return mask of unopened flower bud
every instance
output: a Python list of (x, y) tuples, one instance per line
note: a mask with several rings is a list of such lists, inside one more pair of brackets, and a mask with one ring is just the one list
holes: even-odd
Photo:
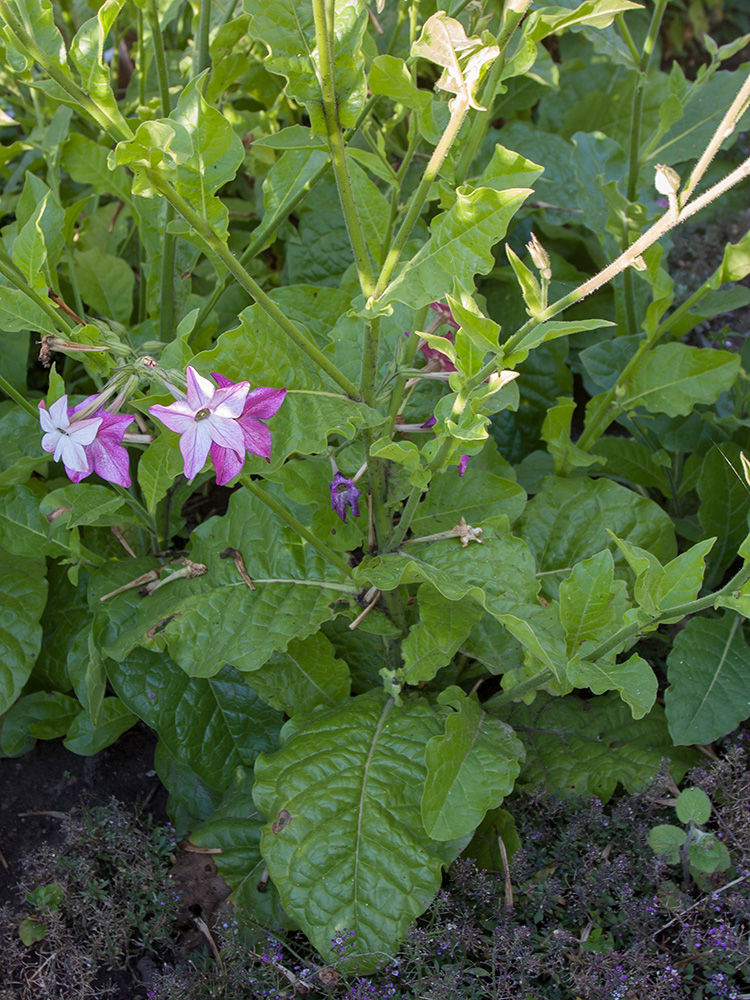
[(526, 245), (535, 266), (544, 280), (550, 280), (551, 276), (550, 257), (536, 236), (532, 232), (530, 241)]

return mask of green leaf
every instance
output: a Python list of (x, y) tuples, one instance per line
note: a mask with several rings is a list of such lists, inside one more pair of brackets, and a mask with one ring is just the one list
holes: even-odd
[(273, 882), (263, 882), (265, 863), (260, 853), (261, 830), (266, 820), (254, 806), (252, 795), (252, 776), (242, 768), (237, 768), (231, 785), (212, 815), (190, 832), (190, 843), (202, 848), (219, 848), (221, 852), (213, 857), (221, 876), (233, 890), (230, 899), (235, 917), (243, 926), (243, 941), (247, 942), (246, 933), (253, 926), (278, 928), (287, 926), (291, 923), (281, 909), (278, 892)]
[[(658, 505), (618, 484), (606, 480), (568, 479), (549, 477), (544, 480), (543, 488), (529, 503), (516, 529), (527, 542), (537, 561), (537, 571), (542, 574), (542, 587), (546, 597), (556, 599), (560, 582), (576, 563), (601, 551), (604, 546), (613, 548), (606, 530), (610, 529), (617, 535), (643, 547), (663, 561), (673, 557), (676, 547), (671, 519)], [(623, 557), (616, 557), (616, 565), (622, 565)]]
[[(479, 37), (467, 37), (464, 28), (460, 22), (440, 11), (429, 18), (424, 25), (420, 37), (412, 44), (411, 55), (426, 58), (444, 68), (443, 72), (435, 87), (456, 95), (456, 105), (483, 110), (476, 100), (476, 93), (482, 78), (491, 64), (501, 54), (498, 46), (487, 45)], [(455, 107), (452, 100), (451, 108)]]
[(627, 607), (626, 587), (623, 581), (614, 581), (614, 561), (610, 550), (604, 550), (575, 564), (570, 575), (560, 584), (559, 591), (561, 621), (565, 631), (568, 654), (573, 656), (584, 642), (603, 640), (608, 632), (613, 631), (622, 624), (622, 619)]
[(46, 290), (48, 283), (45, 268), (47, 261), (47, 252), (41, 218), (50, 203), (52, 193), (48, 190), (44, 197), (37, 207), (35, 212), (20, 230), (13, 244), (13, 262), (22, 273), (27, 282), (34, 290), (43, 294)]
[(0, 548), (0, 602), (3, 612), (0, 622), (0, 715), (7, 711), (16, 700), (30, 675), (40, 650), (42, 638), (42, 628), (40, 623), (47, 596), (47, 585), (44, 562), (40, 559), (22, 558)]
[(566, 9), (562, 6), (554, 6), (533, 12), (525, 29), (526, 34), (534, 41), (539, 41), (551, 34), (559, 34), (567, 28), (582, 26), (601, 28), (609, 26), (617, 13), (628, 10), (639, 9), (641, 5), (630, 0), (585, 0), (572, 10)]
[(647, 839), (649, 845), (656, 854), (663, 857), (670, 864), (678, 864), (681, 859), (680, 848), (684, 845), (686, 838), (685, 831), (671, 824), (660, 824), (650, 829)]
[(59, 692), (38, 691), (22, 697), (8, 710), (3, 719), (0, 734), (0, 755), (10, 757), (20, 756), (32, 749), (38, 739), (54, 739), (65, 735), (69, 727), (80, 711), (80, 706), (77, 700)]
[(482, 521), (482, 544), (470, 544), (464, 548), (457, 536), (429, 542), (411, 541), (403, 546), (408, 558), (401, 554), (366, 557), (355, 570), (355, 579), (365, 585), (373, 585), (382, 590), (391, 590), (403, 583), (428, 582), (450, 601), (457, 601), (469, 595), (496, 616), (514, 610), (518, 604), (534, 601), (539, 587), (532, 558), (526, 545), (510, 534), (507, 519), (503, 516)]
[(220, 803), (222, 797), (219, 792), (206, 786), (190, 768), (170, 753), (163, 743), (157, 742), (154, 754), (154, 768), (159, 779), (168, 791), (167, 811), (174, 826), (176, 835), (181, 836), (195, 828), (197, 823), (210, 817)]
[(499, 191), (512, 188), (531, 188), (536, 180), (545, 171), (543, 167), (527, 159), (520, 154), (501, 145), (496, 143), (489, 163), (484, 169), (477, 182), (477, 187), (489, 187)]
[(47, 929), (44, 924), (39, 919), (26, 917), (21, 920), (19, 924), (19, 937), (24, 946), (29, 947), (39, 941), (44, 939), (47, 933)]
[(673, 416), (689, 414), (697, 404), (711, 405), (716, 402), (721, 393), (731, 388), (739, 373), (740, 359), (738, 355), (711, 348), (694, 348), (677, 342), (658, 346), (649, 353), (646, 363), (639, 366), (625, 385), (623, 394), (617, 398), (626, 410), (642, 405), (648, 412), (663, 413)]
[[(305, 105), (314, 131), (326, 135), (319, 78), (320, 66), (315, 34), (312, 3), (300, 5), (291, 0), (271, 0), (261, 8), (247, 0), (245, 10), (250, 17), (249, 34), (266, 45), (269, 51), (265, 63), (267, 69), (287, 79), (286, 93), (289, 97)], [(359, 0), (338, 0), (333, 7), (332, 21), (333, 39), (331, 58), (335, 69), (335, 97), (341, 126), (352, 127), (366, 99), (366, 82), (363, 57), (360, 50), (368, 14)]]
[(110, 67), (104, 62), (103, 54), (105, 42), (126, 0), (106, 0), (99, 9), (96, 15), (83, 23), (70, 44), (70, 57), (79, 72), (83, 89), (98, 106), (106, 111), (108, 117), (115, 122), (120, 129), (127, 131), (129, 127), (119, 110), (112, 88)]
[(456, 489), (456, 469), (452, 468), (433, 478), (429, 492), (418, 508), (411, 524), (412, 538), (449, 530), (459, 523), (462, 515), (469, 524), (477, 524), (483, 520), (505, 514), (512, 523), (519, 517), (525, 507), (526, 499), (525, 491), (511, 480), (483, 471), (472, 460), (460, 482), (460, 490)]
[[(13, 406), (0, 416), (0, 434), (4, 446), (0, 454), (0, 488), (26, 482), (33, 471), (43, 472), (51, 456), (41, 451), (39, 422), (30, 414), (13, 404), (5, 404)], [(4, 288), (2, 294), (3, 299), (12, 289)]]
[(58, 332), (53, 322), (46, 313), (21, 290), (13, 287), (4, 287), (0, 301), (0, 328), (5, 333), (17, 332), (32, 329), (41, 333), (49, 333), (54, 335)]
[(600, 438), (595, 444), (596, 455), (606, 460), (605, 473), (614, 477), (626, 480), (632, 483), (660, 490), (666, 498), (672, 498), (672, 490), (665, 470), (658, 460), (661, 453), (654, 452), (653, 448), (639, 441), (621, 437), (608, 436)]
[(82, 297), (91, 310), (104, 317), (113, 319), (121, 323), (128, 323), (133, 309), (133, 293), (135, 282), (135, 275), (126, 261), (119, 257), (93, 249), (85, 251), (73, 250), (73, 264)]
[(691, 788), (681, 791), (675, 804), (675, 811), (680, 822), (687, 824), (691, 821), (701, 826), (707, 823), (711, 814), (711, 802), (707, 794), (699, 788)]
[(179, 438), (162, 432), (147, 448), (139, 460), (137, 474), (140, 488), (149, 513), (154, 514), (158, 504), (167, 494), (178, 475), (182, 473), (184, 462), (178, 447)]
[(553, 457), (556, 475), (564, 476), (576, 468), (585, 468), (598, 462), (598, 456), (587, 453), (573, 443), (571, 434), (572, 420), (576, 405), (575, 400), (562, 397), (557, 400), (558, 405), (549, 408), (541, 430), (542, 439), (547, 443), (549, 453)]
[(226, 665), (212, 678), (189, 677), (167, 655), (136, 648), (123, 662), (107, 661), (107, 674), (114, 689), (123, 703), (157, 733), (166, 750), (187, 767), (210, 789), (222, 791), (231, 783), (233, 772), (239, 766), (251, 768), (259, 752), (275, 749), (282, 720), (281, 714), (266, 705), (238, 671)]
[(657, 704), (644, 719), (634, 720), (630, 710), (616, 695), (606, 694), (596, 699), (582, 700), (569, 695), (564, 700), (539, 693), (531, 706), (516, 704), (497, 713), (510, 724), (523, 741), (528, 756), (520, 779), (525, 783), (544, 786), (548, 790), (565, 796), (594, 795), (605, 801), (611, 796), (619, 781), (631, 793), (648, 785), (664, 757), (669, 760), (671, 771), (677, 781), (697, 759), (693, 751), (673, 747), (662, 710)]
[(473, 627), (482, 617), (482, 610), (476, 602), (468, 598), (457, 601), (448, 601), (433, 587), (425, 584), (419, 587), (419, 621), (410, 630), (402, 646), (404, 666), (399, 675), (406, 684), (414, 685), (431, 680), (439, 669), (450, 663), (453, 657), (470, 633)]
[(78, 133), (72, 133), (62, 148), (61, 164), (74, 180), (81, 184), (91, 185), (98, 194), (109, 194), (129, 205), (131, 201), (131, 183), (125, 168), (110, 169), (108, 162), (109, 149)]
[(750, 653), (743, 634), (742, 617), (728, 610), (720, 619), (691, 618), (684, 629), (678, 633), (667, 659), (669, 686), (665, 693), (665, 706), (671, 736), (676, 745), (707, 744), (732, 731), (750, 715), (750, 702), (748, 698), (747, 665)]
[[(322, 167), (329, 160), (324, 149), (289, 149), (276, 161), (264, 179), (262, 187), (263, 191), (264, 219), (262, 225), (277, 212), (281, 213), (286, 205), (292, 206), (304, 191), (310, 191), (313, 181), (317, 178)], [(269, 242), (274, 234), (268, 233)]]
[[(322, 954), (332, 960), (331, 940), (343, 929), (354, 931), (352, 958), (360, 972), (373, 971), (383, 951), (389, 953), (417, 915), (426, 908), (440, 885), (442, 866), (455, 856), (466, 842), (438, 844), (426, 835), (418, 812), (426, 775), (424, 756), (426, 741), (440, 733), (442, 712), (415, 698), (398, 709), (382, 692), (374, 691), (356, 698), (345, 707), (314, 716), (272, 757), (261, 756), (256, 764), (255, 803), (270, 822), (262, 831), (261, 851), (286, 913), (295, 920)], [(373, 901), (388, 896), (388, 906), (375, 905)]]
[(507, 243), (506, 245), (506, 254), (518, 281), (526, 306), (526, 310), (532, 317), (542, 310), (541, 288), (538, 279), (534, 274)]
[(67, 486), (53, 491), (45, 496), (40, 504), (40, 512), (46, 516), (62, 507), (69, 508), (69, 512), (61, 515), (69, 529), (79, 525), (102, 526), (120, 525), (131, 519), (130, 510), (123, 498), (113, 493), (111, 489), (103, 486), (82, 483)]
[(524, 335), (511, 353), (504, 357), (504, 364), (513, 368), (524, 361), (532, 350), (541, 344), (562, 337), (566, 337), (578, 332), (595, 330), (615, 325), (611, 321), (593, 319), (567, 322), (560, 320), (553, 320), (541, 323), (535, 326)]
[(690, 866), (700, 872), (708, 874), (718, 871), (727, 871), (731, 866), (731, 859), (727, 847), (712, 834), (705, 834), (696, 841), (691, 842), (688, 848), (688, 855)]
[(750, 492), (742, 471), (739, 446), (730, 441), (720, 446), (713, 446), (704, 458), (696, 486), (699, 499), (698, 518), (705, 534), (718, 538), (711, 554), (711, 579), (718, 580), (721, 574), (735, 559), (738, 547), (747, 533), (747, 519), (750, 506)]
[(85, 571), (81, 572), (76, 586), (71, 585), (64, 566), (56, 562), (50, 562), (47, 573), (48, 585), (47, 603), (42, 617), (44, 632), (41, 650), (34, 669), (33, 681), (38, 689), (68, 691), (73, 679), (68, 675), (67, 666), (76, 656), (71, 652), (76, 646), (79, 635), (89, 633), (91, 616), (88, 608), (87, 593), (89, 574)]
[(630, 708), (634, 719), (640, 719), (649, 713), (655, 704), (658, 688), (657, 678), (649, 663), (635, 653), (626, 662), (617, 664), (603, 660), (588, 662), (584, 659), (575, 658), (568, 663), (566, 674), (569, 681), (577, 688), (588, 688), (595, 694), (599, 695), (615, 689)]
[[(121, 661), (137, 644), (155, 652), (167, 646), (173, 659), (192, 677), (212, 677), (228, 662), (241, 671), (257, 671), (275, 651), (284, 651), (292, 639), (302, 640), (318, 631), (320, 624), (334, 617), (338, 603), (359, 589), (284, 523), (267, 506), (243, 489), (232, 495), (226, 516), (210, 518), (193, 531), (190, 559), (207, 566), (207, 574), (193, 579), (177, 579), (145, 599), (132, 590), (99, 603), (98, 598), (154, 567), (154, 560), (146, 559), (111, 562), (93, 577), (89, 596), (95, 611), (94, 634), (102, 654)], [(250, 590), (240, 576), (233, 560), (220, 555), (228, 548), (238, 549), (256, 589)]]
[(420, 90), (415, 86), (406, 64), (404, 60), (389, 54), (376, 56), (371, 65), (369, 77), (369, 86), (372, 93), (389, 97), (393, 101), (403, 104), (407, 107), (424, 111), (431, 101), (431, 97), (427, 92)]
[(83, 554), (91, 562), (102, 563), (103, 558), (85, 550), (78, 544), (76, 531), (70, 532), (57, 522), (50, 523), (39, 509), (39, 497), (26, 486), (16, 484), (4, 493), (0, 507), (0, 544), (15, 555), (37, 558), (41, 556), (70, 557), (77, 563)]
[(274, 653), (267, 663), (252, 675), (253, 688), (266, 703), (292, 717), (298, 713), (308, 715), (319, 706), (329, 709), (350, 696), (350, 673), (345, 661), (335, 658), (334, 648), (321, 631), (302, 641), (291, 641), (285, 653)]
[(422, 819), (427, 834), (436, 840), (450, 840), (474, 832), (488, 810), (496, 808), (512, 790), (520, 769), (520, 761), (524, 755), (523, 747), (508, 726), (484, 712), (475, 696), (469, 697), (456, 686), (445, 689), (437, 700), (456, 709), (446, 719), (445, 732), (430, 739), (425, 749), (427, 772), (421, 806)]
[(108, 697), (103, 700), (100, 716), (100, 724), (95, 727), (88, 712), (84, 709), (75, 719), (68, 730), (68, 734), (63, 744), (69, 751), (85, 756), (93, 756), (113, 743), (126, 731), (136, 724), (137, 719), (118, 698)]
[[(47, 0), (9, 0), (9, 7), (41, 50), (52, 62), (64, 68), (67, 76), (66, 51), (62, 35), (55, 24), (52, 4)], [(15, 38), (10, 29), (4, 29), (3, 33), (8, 61), (14, 71), (24, 71), (34, 65), (34, 59)]]
[(498, 191), (485, 187), (472, 189), (467, 185), (458, 189), (455, 202), (448, 211), (437, 216), (430, 225), (430, 238), (402, 269), (375, 304), (376, 308), (397, 301), (406, 303), (416, 309), (435, 300), (436, 290), (452, 288), (454, 277), (464, 285), (469, 285), (476, 273), (487, 274), (495, 264), (491, 251), (492, 246), (504, 237), (509, 223), (522, 203), (531, 193), (530, 189), (510, 189)]

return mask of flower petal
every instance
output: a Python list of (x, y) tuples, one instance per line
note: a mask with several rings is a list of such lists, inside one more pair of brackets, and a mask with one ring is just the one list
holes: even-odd
[(77, 444), (83, 446), (91, 444), (95, 439), (102, 424), (102, 418), (91, 418), (83, 420), (71, 422), (67, 431), (67, 436)]
[(243, 451), (242, 457), (231, 449), (222, 447), (214, 443), (211, 446), (210, 453), (213, 464), (216, 470), (216, 483), (221, 486), (225, 485), (233, 479), (241, 470), (244, 464), (245, 456)]
[(179, 400), (168, 406), (157, 404), (149, 407), (149, 413), (160, 421), (171, 430), (181, 434), (187, 432), (195, 422), (195, 410), (185, 401)]
[(91, 470), (91, 466), (83, 446), (69, 435), (62, 435), (59, 444), (55, 451), (55, 456), (56, 460), (62, 459), (64, 465), (67, 470), (89, 474)]
[(121, 444), (103, 439), (101, 433), (88, 449), (88, 454), (93, 466), (93, 471), (103, 479), (110, 482), (118, 484), (126, 488), (130, 487), (131, 483), (129, 472), (129, 456), (127, 450)]
[(193, 421), (192, 426), (181, 435), (179, 445), (184, 461), (184, 475), (189, 480), (193, 479), (202, 469), (208, 455), (211, 443), (211, 438), (206, 420), (201, 421)]
[(254, 454), (264, 458), (270, 460), (272, 445), (272, 435), (267, 426), (255, 417), (243, 415), (238, 421), (243, 433), (244, 448)]
[(284, 401), (287, 392), (286, 388), (278, 389), (267, 387), (258, 387), (248, 392), (243, 415), (249, 414), (260, 419), (268, 419), (276, 414)]
[(197, 423), (205, 425), (211, 441), (222, 447), (229, 448), (239, 455), (244, 455), (245, 447), (242, 429), (237, 420), (225, 418), (212, 413), (207, 417)]
[(192, 367), (188, 366), (186, 370), (187, 392), (187, 400), (194, 412), (205, 407), (208, 407), (213, 399), (216, 389), (208, 379), (202, 376)]
[(67, 399), (67, 395), (63, 395), (49, 407), (49, 415), (53, 426), (66, 430), (70, 422), (68, 412)]
[(224, 418), (236, 419), (242, 414), (249, 388), (249, 382), (242, 382), (229, 387), (216, 390), (213, 400), (209, 407), (212, 413)]

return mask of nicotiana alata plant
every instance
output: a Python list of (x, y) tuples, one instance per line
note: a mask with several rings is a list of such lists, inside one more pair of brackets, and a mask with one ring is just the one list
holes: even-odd
[[(746, 123), (750, 76), (719, 68), (746, 43), (708, 47), (709, 60), (695, 81), (656, 68), (663, 0), (645, 10), (629, 0), (435, 5), (414, 0), (371, 11), (357, 0), (229, 4), (107, 0), (88, 21), (45, 0), (0, 0), (3, 206), (0, 324), (9, 347), (0, 369), (6, 449), (0, 474), (5, 656), (0, 674), (3, 754), (19, 755), (37, 739), (63, 735), (70, 750), (94, 754), (140, 718), (159, 735), (156, 763), (176, 821), (196, 845), (213, 848), (243, 920), (297, 923), (325, 956), (343, 931), (352, 936), (351, 965), (373, 968), (436, 894), (444, 866), (459, 855), (519, 780), (608, 797), (618, 783), (638, 788), (665, 756), (678, 779), (695, 757), (690, 747), (729, 732), (748, 716), (744, 619), (750, 612), (747, 488), (740, 457), (748, 422), (746, 378), (739, 353), (684, 341), (701, 322), (750, 300), (746, 289), (730, 285), (750, 273), (750, 239), (728, 244), (714, 273), (678, 305), (665, 262), (671, 231), (748, 178), (750, 161), (725, 148)], [(50, 375), (43, 401), (39, 368), (27, 372), (28, 330), (40, 336)], [(659, 627), (687, 620), (665, 658), (655, 653)], [(589, 400), (577, 414), (571, 371)]]

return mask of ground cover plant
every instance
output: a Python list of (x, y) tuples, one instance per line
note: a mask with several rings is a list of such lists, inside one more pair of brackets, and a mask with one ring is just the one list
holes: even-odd
[(667, 266), (672, 231), (711, 206), (737, 213), (748, 185), (749, 68), (722, 69), (749, 41), (713, 42), (694, 80), (657, 59), (667, 1), (587, 0), (583, 3), (380, 3), (371, 11), (355, 0), (221, 4), (109, 0), (95, 11), (36, 0), (0, 0), (2, 83), (1, 409), (0, 534), (3, 591), (0, 752), (18, 756), (40, 739), (62, 736), (70, 750), (94, 755), (140, 718), (159, 735), (156, 763), (178, 829), (215, 855), (242, 924), (298, 927), (327, 960), (346, 937), (346, 966), (364, 973), (380, 965), (439, 891), (443, 872), (483, 830), (511, 843), (514, 821), (500, 806), (514, 788), (539, 785), (565, 796), (641, 789), (665, 758), (676, 781), (697, 761), (694, 747), (730, 734), (749, 715), (745, 616), (750, 615), (746, 345), (700, 341), (703, 324), (749, 302), (750, 236), (727, 245), (713, 273), (680, 299)]

